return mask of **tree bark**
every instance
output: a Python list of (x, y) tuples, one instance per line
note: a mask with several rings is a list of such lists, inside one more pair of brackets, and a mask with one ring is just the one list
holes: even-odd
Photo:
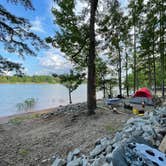
[(148, 78), (149, 82), (148, 80), (149, 84), (149, 86), (148, 84), (150, 91), (151, 89), (151, 84), (152, 86), (151, 82), (152, 78), (151, 80), (151, 59), (149, 53), (148, 55)]
[(90, 115), (95, 114), (96, 104), (96, 72), (95, 61), (96, 57), (95, 52), (95, 16), (97, 8), (98, 0), (90, 0), (90, 7), (91, 5), (90, 14), (90, 28), (89, 35), (90, 43), (89, 48), (88, 65), (88, 81), (87, 92), (87, 96), (88, 114)]
[(165, 67), (164, 61), (165, 57), (164, 59), (164, 26), (163, 11), (164, 13), (163, 8), (163, 0), (162, 1), (160, 5), (161, 8), (160, 13), (160, 53), (161, 67), (161, 75), (162, 73), (161, 78), (161, 83), (162, 93), (162, 97), (166, 96), (165, 95), (165, 90), (164, 83), (165, 85), (164, 80), (164, 73), (165, 75), (164, 71), (165, 73), (164, 65)]
[(154, 28), (156, 27), (153, 26), (153, 49), (152, 47), (153, 51), (152, 49), (153, 53), (153, 72), (154, 86), (153, 84), (154, 88), (154, 92), (156, 96), (156, 64), (155, 59), (156, 61), (155, 56), (155, 36), (154, 32), (155, 34), (155, 29)]
[(69, 87), (69, 104), (72, 104), (71, 91)]
[(119, 68), (118, 72), (119, 82), (119, 95), (122, 96), (122, 83), (121, 79), (122, 81), (121, 76), (121, 70), (122, 72), (121, 65), (121, 56), (120, 49), (118, 46), (118, 52), (119, 56), (118, 60), (119, 58)]
[(129, 95), (129, 91), (128, 78), (128, 53), (126, 51), (126, 62), (125, 66), (126, 70), (126, 93), (128, 97)]
[(137, 84), (136, 80), (137, 80), (136, 76), (137, 78), (136, 73), (136, 25), (135, 14), (136, 10), (135, 12), (135, 5), (134, 8), (133, 15), (133, 19), (134, 33), (134, 40), (133, 38), (134, 42), (133, 40), (134, 44), (134, 68), (133, 66), (134, 74), (134, 93), (136, 90)]

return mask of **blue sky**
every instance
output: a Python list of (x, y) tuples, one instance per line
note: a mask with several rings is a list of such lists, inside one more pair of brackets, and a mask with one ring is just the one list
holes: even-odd
[[(23, 59), (17, 55), (8, 53), (9, 52), (5, 51), (2, 44), (0, 44), (0, 53), (2, 56), (7, 58), (15, 62), (17, 62), (22, 63), (25, 68), (25, 70), (26, 74), (30, 75), (39, 74), (47, 74), (55, 72), (56, 73), (60, 73), (67, 72), (71, 66), (71, 64), (65, 60), (63, 54), (57, 49), (49, 48), (51, 49), (46, 50), (42, 50), (38, 53), (37, 57), (27, 56)], [(6, 0), (0, 0), (0, 4), (1, 4), (9, 11), (17, 16), (26, 18), (31, 22), (32, 26), (31, 30), (43, 39), (49, 36), (53, 36), (58, 29), (58, 27), (54, 24), (53, 23), (53, 18), (50, 10), (53, 4), (52, 0), (42, 0), (40, 1), (36, 0), (32, 0), (35, 11), (27, 10), (22, 6), (20, 5), (14, 5), (10, 3), (9, 2), (8, 4)]]
[[(25, 70), (26, 74), (31, 75), (37, 74), (42, 75), (40, 74), (59, 73), (63, 73), (69, 71), (72, 65), (67, 61), (64, 59), (64, 55), (57, 49), (49, 48), (51, 49), (46, 50), (42, 50), (38, 53), (37, 57), (26, 56), (24, 60), (18, 56), (14, 54), (10, 54), (4, 50), (2, 44), (0, 44), (0, 55), (9, 59), (16, 62), (22, 63), (25, 68)], [(1, 4), (9, 11), (17, 16), (26, 18), (31, 22), (32, 26), (31, 30), (38, 35), (43, 39), (49, 36), (53, 36), (58, 29), (58, 27), (54, 24), (53, 23), (53, 18), (50, 10), (52, 6), (53, 2), (53, 0), (32, 0), (35, 11), (27, 10), (22, 6), (20, 5), (14, 5), (10, 3), (9, 2), (8, 4), (6, 0), (0, 0), (0, 4)], [(121, 0), (123, 4), (124, 5), (125, 5), (127, 0)]]

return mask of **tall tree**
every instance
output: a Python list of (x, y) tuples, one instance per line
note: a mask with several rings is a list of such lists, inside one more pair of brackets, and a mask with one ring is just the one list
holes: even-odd
[(134, 84), (134, 93), (138, 87), (138, 78), (137, 61), (137, 56), (138, 48), (137, 43), (139, 42), (138, 37), (139, 39), (139, 33), (141, 26), (141, 21), (143, 9), (144, 5), (143, 6), (144, 0), (130, 0), (129, 3), (128, 7), (129, 11), (129, 14), (130, 24), (133, 31), (133, 70), (134, 76), (133, 80)]
[(122, 55), (124, 54), (125, 50), (123, 49), (127, 43), (128, 34), (127, 19), (124, 15), (122, 9), (121, 9), (119, 1), (115, 0), (113, 1), (111, 1), (109, 7), (108, 12), (104, 15), (102, 20), (99, 25), (100, 25), (100, 31), (102, 35), (102, 37), (106, 40), (104, 41), (105, 49), (106, 47), (109, 51), (109, 55), (110, 59), (112, 65), (116, 65), (118, 76), (119, 95), (122, 96), (122, 66), (123, 68), (122, 62), (123, 58)]
[[(36, 55), (36, 50), (38, 50), (41, 48), (46, 47), (46, 45), (44, 41), (40, 39), (37, 35), (30, 31), (31, 24), (30, 23), (28, 20), (21, 17), (18, 17), (8, 11), (4, 6), (0, 4), (0, 41), (4, 46), (4, 47), (7, 51), (11, 53), (15, 53), (21, 56), (30, 55)], [(8, 2), (11, 2), (15, 4), (21, 3), (26, 9), (34, 10), (31, 0), (8, 0)]]
[(60, 47), (61, 51), (65, 53), (67, 58), (71, 60), (75, 65), (81, 67), (85, 69), (88, 65), (88, 81), (87, 96), (88, 114), (90, 115), (95, 113), (96, 103), (96, 89), (95, 76), (96, 78), (95, 69), (95, 61), (96, 57), (95, 52), (95, 44), (96, 46), (95, 37), (95, 17), (97, 8), (98, 0), (91, 0), (90, 3), (90, 23), (85, 22), (85, 17), (87, 20), (87, 14), (84, 14), (89, 10), (84, 10), (82, 14), (80, 15), (76, 15), (75, 9), (75, 5), (76, 1), (72, 0), (68, 0), (58, 1), (59, 0), (55, 1), (57, 2), (59, 8), (53, 8), (52, 10), (54, 17), (55, 15), (56, 23), (60, 29), (56, 34), (54, 37), (49, 37), (47, 38), (47, 42), (51, 43), (55, 47)]
[(162, 72), (161, 79), (161, 83), (162, 93), (162, 97), (166, 96), (165, 95), (165, 79), (164, 81), (165, 77), (165, 58), (166, 60), (165, 55), (165, 47), (164, 49), (165, 44), (164, 37), (166, 32), (165, 31), (166, 27), (164, 22), (166, 22), (166, 3), (165, 5), (164, 0), (159, 0), (158, 2), (159, 16), (159, 20), (160, 30), (159, 28), (160, 34), (159, 36), (160, 40), (160, 45), (159, 43), (160, 52), (161, 68), (161, 74)]
[(90, 115), (95, 113), (96, 105), (96, 72), (95, 61), (96, 57), (95, 48), (96, 43), (95, 40), (95, 24), (96, 12), (98, 4), (98, 0), (90, 0), (90, 25), (89, 36), (90, 42), (89, 47), (88, 64), (88, 100), (88, 114)]

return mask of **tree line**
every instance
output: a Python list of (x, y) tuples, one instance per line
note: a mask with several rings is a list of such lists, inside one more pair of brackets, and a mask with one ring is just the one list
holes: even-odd
[(0, 83), (48, 83), (53, 84), (60, 83), (60, 79), (58, 78), (52, 77), (54, 76), (44, 75), (35, 75), (33, 76), (0, 76)]

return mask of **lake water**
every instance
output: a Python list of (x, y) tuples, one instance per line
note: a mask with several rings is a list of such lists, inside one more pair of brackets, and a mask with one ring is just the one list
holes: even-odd
[[(28, 98), (33, 98), (37, 101), (32, 111), (36, 111), (38, 110), (45, 109), (53, 107), (56, 107), (60, 105), (67, 105), (68, 103), (68, 90), (63, 86), (59, 84), (0, 84), (0, 117), (17, 114), (23, 113), (23, 111), (19, 111), (16, 106), (19, 103), (23, 102)], [(73, 103), (83, 102), (87, 100), (87, 96), (86, 93), (87, 89), (87, 85), (85, 84), (81, 84), (72, 94), (72, 99)], [(102, 92), (97, 92), (97, 98), (102, 98)]]

